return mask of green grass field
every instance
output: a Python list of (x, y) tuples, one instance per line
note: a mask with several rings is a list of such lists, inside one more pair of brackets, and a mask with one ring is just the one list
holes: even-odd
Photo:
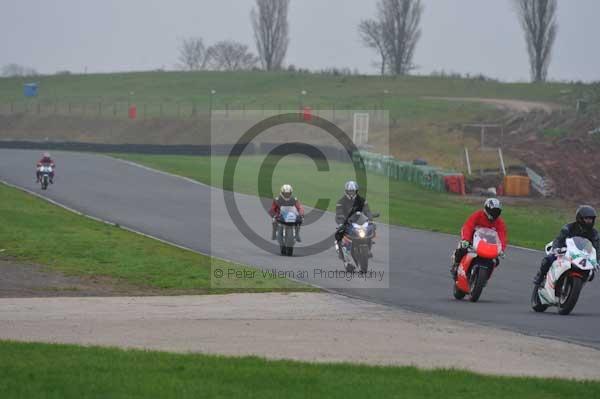
[[(480, 208), (484, 198), (464, 198), (454, 195), (436, 193), (407, 182), (389, 181), (384, 177), (370, 174), (368, 178), (368, 199), (372, 209), (381, 213), (381, 221), (420, 229), (457, 234), (468, 215), (476, 209)], [(335, 201), (343, 194), (343, 182), (354, 178), (352, 165), (342, 163), (331, 163), (331, 172), (318, 172), (313, 163), (305, 158), (287, 157), (280, 161), (275, 171), (272, 190), (276, 193), (283, 182), (290, 182), (295, 189), (295, 194), (307, 205), (314, 206), (318, 198), (332, 198), (327, 210), (335, 210)], [(505, 204), (503, 214), (509, 230), (509, 239), (512, 244), (538, 249), (542, 248), (570, 218), (570, 212), (545, 205), (541, 200), (533, 204)], [(218, 187), (222, 187), (222, 175), (225, 163), (225, 157), (203, 157), (139, 155), (135, 154), (119, 154), (118, 157), (189, 178)], [(236, 173), (234, 191), (254, 195), (258, 194), (258, 173), (263, 157), (241, 157)]]
[[(285, 279), (263, 279), (259, 276), (245, 285), (245, 281), (236, 281), (236, 290), (221, 290), (216, 284), (211, 289), (211, 258), (178, 248), (105, 224), (77, 215), (17, 190), (0, 184), (0, 249), (7, 249), (2, 254), (18, 260), (34, 262), (63, 273), (80, 276), (108, 276), (137, 286), (152, 288), (167, 293), (222, 293), (234, 291), (243, 291), (314, 290)], [(212, 258), (213, 265), (225, 268), (243, 269), (243, 266)]]
[(201, 398), (230, 398), (234, 397), (257, 398), (390, 398), (478, 398), (538, 398), (542, 399), (593, 398), (600, 396), (600, 383), (550, 379), (495, 377), (454, 370), (425, 371), (410, 367), (377, 367), (341, 364), (316, 364), (286, 361), (269, 361), (253, 357), (231, 358), (190, 354), (174, 354), (132, 350), (127, 351), (106, 348), (8, 342), (0, 340), (0, 395), (3, 399), (22, 398)]
[[(561, 102), (570, 101), (580, 86), (554, 83), (542, 84), (516, 83), (502, 83), (472, 79), (460, 79), (410, 76), (400, 77), (356, 76), (339, 76), (281, 72), (149, 72), (79, 75), (42, 76), (34, 79), (40, 86), (38, 101), (80, 104), (103, 104), (124, 103), (164, 105), (163, 113), (175, 115), (178, 103), (196, 104), (199, 109), (207, 109), (212, 102), (212, 109), (235, 108), (257, 109), (268, 108), (296, 109), (301, 105), (308, 105), (316, 109), (389, 109), (392, 117), (398, 119), (438, 120), (464, 122), (475, 115), (490, 116), (490, 108), (475, 104), (464, 104), (422, 99), (423, 96), (490, 97)], [(32, 80), (31, 78), (0, 78), (0, 103), (23, 102), (23, 84)], [(147, 112), (155, 115), (159, 112), (157, 106), (151, 106)], [(211, 99), (210, 90), (217, 91)]]

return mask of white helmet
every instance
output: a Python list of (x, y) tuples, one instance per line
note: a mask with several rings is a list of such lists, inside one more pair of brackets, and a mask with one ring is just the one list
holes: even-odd
[(50, 153), (48, 152), (44, 152), (42, 155), (43, 158), (51, 158)]
[(484, 206), (484, 212), (489, 220), (491, 221), (495, 221), (500, 215), (502, 210), (502, 207), (500, 201), (496, 198), (489, 198), (485, 201)]
[(285, 184), (281, 186), (280, 193), (283, 198), (287, 200), (288, 200), (291, 198), (293, 191), (293, 190), (292, 186), (288, 184)]
[(355, 198), (358, 192), (359, 188), (358, 184), (354, 181), (347, 181), (345, 185), (344, 189), (346, 197), (352, 200)]

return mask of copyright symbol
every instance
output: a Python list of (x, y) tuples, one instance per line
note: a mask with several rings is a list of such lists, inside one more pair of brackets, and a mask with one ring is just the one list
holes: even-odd
[[(222, 190), (225, 205), (231, 220), (246, 239), (257, 247), (274, 254), (279, 253), (279, 245), (266, 240), (260, 235), (255, 232), (251, 226), (247, 224), (236, 202), (234, 180), (238, 163), (247, 146), (257, 137), (268, 129), (283, 125), (300, 123), (321, 129), (338, 142), (349, 160), (355, 160), (354, 154), (359, 154), (358, 149), (348, 135), (338, 126), (324, 118), (314, 116), (309, 120), (303, 120), (298, 113), (286, 113), (267, 118), (257, 123), (247, 130), (233, 146), (226, 160), (223, 173)], [(291, 142), (280, 144), (268, 154), (267, 160), (260, 166), (258, 180), (259, 184), (258, 191), (260, 196), (264, 198), (272, 197), (272, 181), (275, 167), (282, 158), (289, 155), (304, 155), (315, 162), (319, 171), (329, 171), (326, 155), (318, 147), (305, 143)], [(321, 253), (331, 248), (333, 233), (320, 241), (311, 245), (301, 247), (301, 252), (297, 253), (298, 256), (307, 256)], [(354, 174), (363, 192), (367, 193), (367, 178), (363, 158), (359, 155), (357, 160), (353, 164)], [(329, 200), (320, 198), (313, 208), (322, 209), (328, 209)], [(320, 216), (325, 214), (319, 211)]]
[(218, 278), (222, 278), (224, 274), (222, 269), (215, 269), (213, 273), (214, 277)]

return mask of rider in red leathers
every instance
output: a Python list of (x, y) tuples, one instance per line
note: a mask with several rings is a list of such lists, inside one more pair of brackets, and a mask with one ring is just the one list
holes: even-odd
[(461, 240), (453, 256), (454, 261), (451, 267), (451, 274), (455, 280), (458, 266), (463, 257), (467, 254), (469, 248), (472, 244), (474, 232), (477, 227), (483, 227), (493, 229), (497, 232), (502, 245), (502, 255), (506, 248), (508, 241), (506, 226), (503, 220), (500, 216), (502, 210), (500, 201), (495, 198), (489, 198), (485, 201), (483, 209), (475, 212), (467, 219), (461, 230)]
[(42, 158), (37, 162), (36, 167), (36, 182), (39, 183), (41, 178), (40, 167), (48, 165), (52, 167), (52, 171), (49, 176), (50, 178), (50, 183), (53, 184), (54, 175), (55, 163), (48, 152), (44, 152), (46, 153), (43, 153)]
[(269, 213), (272, 218), (273, 229), (272, 230), (272, 240), (276, 240), (276, 228), (277, 224), (276, 220), (280, 213), (281, 206), (295, 206), (300, 217), (300, 222), (295, 227), (296, 241), (301, 242), (300, 235), (299, 237), (300, 225), (304, 218), (304, 208), (298, 199), (292, 196), (293, 192), (292, 186), (288, 184), (284, 184), (281, 188), (280, 193), (273, 201)]

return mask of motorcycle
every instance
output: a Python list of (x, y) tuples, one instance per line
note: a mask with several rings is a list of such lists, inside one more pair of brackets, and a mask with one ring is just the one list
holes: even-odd
[(281, 255), (286, 256), (293, 256), (294, 245), (296, 241), (296, 228), (301, 222), (301, 218), (296, 207), (294, 206), (282, 206), (278, 217), (276, 220), (277, 224), (276, 233), (277, 239), (279, 243)]
[(495, 267), (498, 265), (498, 258), (502, 251), (502, 244), (496, 231), (489, 228), (477, 228), (473, 237), (473, 245), (468, 248), (468, 252), (462, 259), (457, 269), (457, 274), (453, 286), (453, 294), (456, 299), (462, 299), (468, 294), (471, 302), (477, 302), (483, 290), (491, 276)]
[[(350, 273), (354, 272), (356, 268), (354, 264), (358, 266), (361, 272), (365, 273), (368, 271), (369, 257), (372, 241), (375, 236), (376, 226), (369, 218), (361, 212), (357, 212), (349, 218), (347, 224), (341, 227), (343, 230), (343, 236), (340, 240), (336, 240), (335, 245), (337, 253), (344, 262), (345, 270)], [(373, 218), (378, 217), (380, 214), (372, 214)]]
[(39, 167), (41, 188), (42, 190), (46, 190), (50, 182), (50, 177), (53, 171), (53, 170), (52, 166), (48, 165), (43, 165)]
[(575, 307), (584, 284), (592, 280), (598, 268), (595, 249), (590, 241), (582, 237), (575, 237), (566, 239), (566, 247), (553, 252), (552, 243), (546, 244), (545, 251), (547, 255), (554, 253), (556, 257), (548, 272), (544, 281), (541, 286), (534, 286), (531, 301), (531, 305), (534, 311), (543, 312), (550, 306), (557, 306), (559, 315), (568, 315)]

